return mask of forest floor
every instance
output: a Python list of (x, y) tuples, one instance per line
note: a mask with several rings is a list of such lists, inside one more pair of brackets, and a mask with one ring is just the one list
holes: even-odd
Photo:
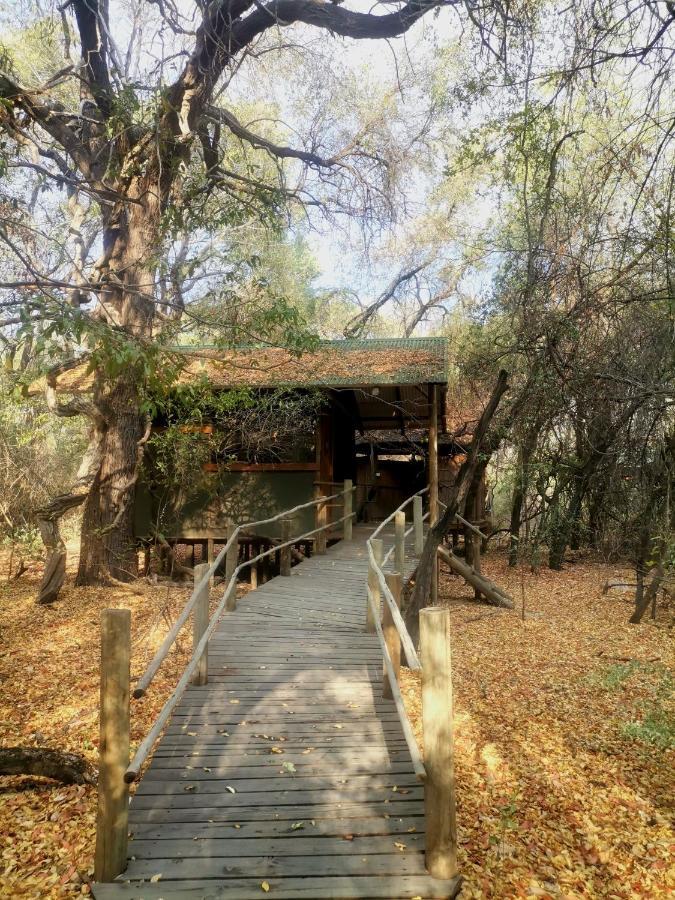
[[(661, 608), (656, 621), (630, 627), (630, 598), (618, 592), (601, 593), (605, 580), (629, 579), (627, 570), (582, 558), (559, 573), (507, 570), (503, 556), (497, 552), (484, 559), (484, 570), (517, 598), (516, 612), (500, 611), (475, 603), (459, 579), (442, 576), (441, 596), (451, 609), (460, 869), (465, 879), (462, 898), (616, 898), (673, 896), (675, 839), (669, 819), (675, 787), (673, 741), (673, 609)], [(17, 580), (7, 580), (7, 556), (0, 556), (0, 744), (50, 747), (78, 752), (96, 764), (100, 611), (107, 606), (131, 608), (133, 631), (132, 675), (139, 675), (189, 594), (189, 586), (139, 583), (139, 587), (84, 588), (68, 583), (54, 608), (37, 607), (34, 602), (40, 567), (33, 566)], [(88, 893), (92, 868), (96, 799), (95, 787), (58, 785), (39, 778), (0, 778), (0, 897), (62, 898)], [(188, 656), (189, 639), (183, 638), (145, 699), (133, 707), (132, 740), (138, 741), (170, 692)], [(403, 692), (420, 738), (419, 682), (404, 669)]]

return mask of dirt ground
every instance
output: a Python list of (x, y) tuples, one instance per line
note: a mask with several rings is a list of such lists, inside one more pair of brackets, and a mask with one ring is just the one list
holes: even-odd
[[(455, 707), (457, 795), (463, 898), (565, 897), (656, 898), (673, 896), (675, 839), (669, 819), (673, 802), (673, 610), (662, 607), (656, 622), (629, 626), (630, 599), (616, 592), (602, 595), (604, 582), (626, 576), (626, 570), (583, 559), (559, 573), (508, 570), (500, 553), (485, 558), (484, 571), (514, 594), (519, 609), (508, 613), (476, 604), (458, 578), (442, 577), (441, 595), (451, 608)], [(189, 594), (188, 587), (143, 584), (138, 588), (76, 588), (70, 579), (55, 608), (40, 608), (34, 602), (40, 567), (33, 566), (17, 580), (7, 580), (7, 557), (0, 554), (0, 742), (5, 745), (40, 745), (78, 752), (96, 763), (100, 611), (107, 606), (130, 607), (133, 625), (132, 675), (139, 675)], [(96, 796), (95, 787), (67, 787), (32, 778), (0, 778), (0, 897), (58, 898), (88, 893), (92, 865)], [(187, 636), (164, 666), (154, 688), (133, 708), (132, 740), (139, 741), (175, 683), (189, 653)], [(419, 685), (412, 673), (404, 672), (403, 691), (419, 738)]]

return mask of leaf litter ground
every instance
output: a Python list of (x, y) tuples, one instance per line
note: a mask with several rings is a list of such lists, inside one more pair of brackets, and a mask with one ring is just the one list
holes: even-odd
[[(484, 571), (517, 598), (516, 612), (499, 611), (475, 603), (460, 579), (442, 576), (441, 597), (451, 610), (455, 704), (457, 797), (463, 898), (576, 897), (620, 898), (672, 896), (675, 889), (672, 818), (674, 752), (660, 723), (672, 716), (672, 612), (662, 608), (656, 622), (629, 626), (630, 603), (620, 593), (601, 594), (605, 580), (628, 580), (626, 571), (586, 559), (557, 574), (543, 569), (537, 576), (507, 569), (501, 554), (486, 557)], [(133, 625), (132, 678), (141, 673), (189, 594), (188, 586), (139, 584), (138, 588), (75, 587), (69, 580), (57, 605), (49, 610), (33, 604), (40, 573), (33, 567), (17, 581), (0, 582), (0, 739), (4, 745), (48, 746), (80, 753), (96, 764), (100, 611), (109, 606), (130, 607)], [(0, 778), (0, 897), (61, 898), (88, 893), (93, 860), (96, 789), (90, 786), (65, 787), (40, 778)], [(146, 697), (133, 707), (132, 741), (139, 742), (176, 682), (189, 654), (189, 635), (184, 636)], [(419, 681), (403, 669), (403, 693), (421, 743)], [(525, 619), (521, 618), (521, 587), (524, 579)]]
[[(462, 898), (513, 898), (517, 897), (586, 898), (672, 897), (675, 887), (673, 813), (673, 610), (662, 608), (655, 623), (627, 625), (631, 610), (630, 594), (601, 593), (605, 581), (630, 581), (629, 571), (582, 559), (559, 573), (544, 569), (537, 575), (509, 569), (503, 556), (495, 553), (484, 560), (484, 571), (516, 599), (517, 611), (501, 611), (474, 603), (471, 590), (458, 578), (441, 576), (441, 597), (451, 611), (460, 872), (465, 876)], [(419, 682), (412, 673), (406, 671), (403, 691), (420, 744)], [(651, 717), (670, 724), (670, 731), (651, 733), (640, 725)], [(644, 740), (645, 735), (658, 739), (657, 744)], [(521, 616), (524, 587), (525, 619)]]

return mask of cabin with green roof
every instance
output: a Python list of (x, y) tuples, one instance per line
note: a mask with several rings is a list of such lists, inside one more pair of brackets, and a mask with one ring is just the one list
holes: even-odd
[[(449, 378), (448, 343), (443, 337), (321, 340), (313, 349), (298, 354), (281, 347), (254, 346), (225, 349), (202, 345), (176, 348), (178, 386), (205, 385), (214, 392), (253, 391), (261, 395), (312, 396), (315, 402), (311, 419), (305, 416), (285, 443), (274, 442), (276, 426), (273, 416), (259, 431), (259, 440), (252, 452), (250, 441), (238, 444), (226, 420), (201, 421), (199, 425), (178, 423), (179, 430), (210, 434), (209, 448), (222, 447), (207, 458), (196, 458), (188, 484), (169, 478), (153, 460), (152, 441), (146, 449), (143, 477), (137, 482), (135, 532), (139, 544), (188, 545), (194, 563), (196, 547), (203, 559), (226, 541), (231, 525), (253, 522), (311, 501), (318, 495), (330, 496), (349, 478), (355, 487), (353, 500), (358, 522), (381, 521), (416, 491), (428, 486), (430, 506), (442, 501), (471, 440), (472, 429), (480, 414), (480, 398), (467, 398), (464, 386)], [(54, 386), (58, 394), (82, 394), (93, 390), (93, 374), (85, 362), (60, 372)], [(254, 529), (244, 539), (243, 554), (279, 540), (280, 524), (275, 522)], [(303, 534), (314, 527), (314, 510), (297, 510), (292, 533)], [(483, 486), (469, 515), (474, 523), (485, 523), (485, 491)], [(170, 425), (160, 414), (151, 425), (156, 434)], [(339, 503), (327, 503), (329, 520), (339, 518)], [(43, 379), (31, 386), (34, 393), (44, 390)], [(312, 552), (311, 540), (301, 549)]]
[[(250, 347), (226, 350), (209, 347), (184, 348), (185, 360), (178, 382), (205, 380), (215, 389), (229, 390), (244, 387), (265, 391), (320, 392), (322, 402), (313, 427), (280, 451), (251, 455), (243, 447), (223, 460), (214, 459), (204, 464), (202, 487), (178, 505), (173, 520), (162, 522), (163, 537), (171, 544), (203, 545), (211, 555), (216, 545), (225, 542), (230, 524), (254, 521), (312, 500), (317, 494), (330, 495), (348, 478), (355, 484), (354, 506), (358, 521), (380, 521), (415, 491), (429, 485), (435, 490), (450, 478), (453, 462), (465, 449), (459, 428), (450, 433), (447, 420), (448, 348), (445, 338), (382, 339), (321, 341), (315, 349), (298, 355), (279, 347)], [(156, 533), (160, 510), (147, 483), (139, 483), (136, 506), (136, 534), (141, 543), (150, 543)], [(248, 536), (257, 545), (280, 538), (279, 523), (273, 523)], [(314, 510), (299, 510), (292, 531), (299, 535), (314, 528)], [(203, 426), (218, 429), (218, 421)]]

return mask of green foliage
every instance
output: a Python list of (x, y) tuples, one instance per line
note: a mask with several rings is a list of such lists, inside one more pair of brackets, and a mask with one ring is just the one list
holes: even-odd
[(313, 434), (316, 418), (323, 400), (320, 392), (262, 391), (245, 388), (233, 390), (216, 390), (205, 380), (178, 386), (153, 399), (153, 415), (158, 424), (150, 438), (144, 461), (144, 479), (154, 497), (159, 517), (155, 525), (160, 531), (173, 521), (184, 505), (199, 494), (201, 504), (206, 505), (221, 491), (219, 481), (204, 470), (204, 464), (216, 462), (226, 472), (229, 463), (236, 459), (247, 461), (281, 458), (304, 437)]
[(625, 738), (653, 745), (665, 750), (675, 749), (675, 715), (661, 708), (653, 708), (646, 713), (641, 720), (628, 722), (622, 726), (621, 733)]
[(593, 673), (588, 679), (589, 684), (609, 691), (618, 689), (622, 684), (636, 672), (640, 670), (640, 663), (632, 661), (627, 663), (620, 663), (614, 664), (608, 667), (600, 673)]

